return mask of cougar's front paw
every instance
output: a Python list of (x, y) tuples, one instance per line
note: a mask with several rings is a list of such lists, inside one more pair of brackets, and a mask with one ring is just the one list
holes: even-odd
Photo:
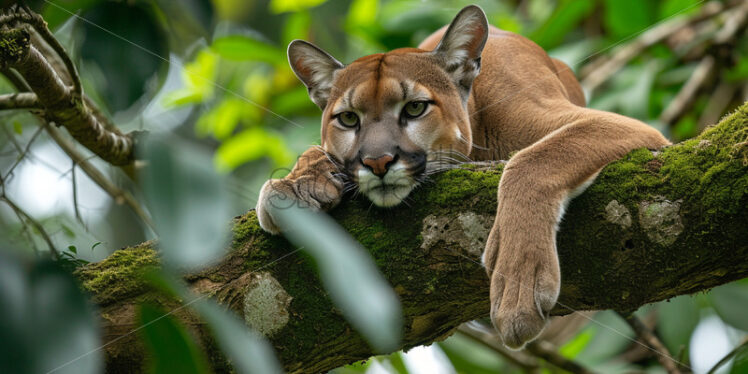
[(326, 211), (338, 204), (342, 198), (343, 182), (339, 180), (330, 172), (323, 172), (312, 175), (306, 175), (293, 179), (275, 179), (267, 181), (262, 187), (256, 208), (257, 215), (261, 228), (269, 233), (277, 234), (284, 230), (279, 224), (277, 217), (278, 211), (294, 207), (310, 209), (317, 211)]
[(554, 250), (548, 255), (549, 249), (529, 248), (502, 248), (494, 266), (494, 271), (490, 273), (491, 279), (490, 297), (491, 303), (491, 318), (494, 325), (506, 346), (513, 349), (520, 349), (539, 335), (546, 325), (549, 313), (555, 304), (560, 290), (560, 271)]

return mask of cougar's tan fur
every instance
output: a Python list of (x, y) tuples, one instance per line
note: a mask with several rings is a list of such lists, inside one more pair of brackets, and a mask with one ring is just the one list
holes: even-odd
[[(636, 119), (584, 107), (584, 95), (571, 70), (561, 62), (550, 58), (541, 47), (521, 36), (489, 26), (481, 9), (471, 5), (462, 10), (450, 25), (434, 33), (416, 48), (407, 48), (363, 57), (346, 66), (307, 42), (295, 41), (289, 47), (289, 61), (296, 74), (307, 85), (312, 99), (322, 110), (321, 145), (304, 153), (288, 178), (268, 181), (263, 187), (257, 207), (261, 226), (274, 234), (280, 230), (273, 219), (273, 196), (325, 210), (340, 202), (345, 182), (338, 177), (343, 174), (377, 205), (390, 206), (399, 203), (419, 181), (419, 176), (432, 165), (443, 166), (445, 156), (467, 155), (472, 160), (502, 160), (514, 153), (504, 170), (498, 190), (497, 214), (483, 256), (490, 282), (491, 318), (506, 346), (518, 348), (539, 335), (559, 294), (561, 280), (555, 240), (559, 222), (569, 200), (582, 191), (605, 165), (640, 147), (658, 148), (670, 143), (657, 131)], [(427, 101), (427, 111), (418, 118), (403, 120), (404, 104)], [(366, 166), (386, 156), (388, 171), (381, 178)], [(353, 112), (360, 121), (356, 127), (344, 127), (337, 117), (344, 112)]]

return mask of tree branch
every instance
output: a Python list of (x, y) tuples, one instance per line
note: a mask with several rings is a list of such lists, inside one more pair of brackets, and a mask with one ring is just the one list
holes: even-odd
[[(39, 103), (45, 110), (45, 115), (48, 120), (66, 128), (75, 139), (107, 162), (117, 166), (130, 165), (134, 159), (134, 138), (129, 134), (122, 134), (118, 129), (105, 126), (86, 104), (82, 95), (77, 92), (78, 86), (69, 87), (61, 78), (55, 69), (31, 42), (30, 34), (25, 24), (8, 29), (0, 29), (0, 64), (4, 69), (13, 68), (21, 75), (29, 87), (36, 95)], [(60, 54), (67, 67), (69, 58), (53, 45), (52, 48)], [(78, 77), (74, 70), (69, 73), (74, 81)]]
[[(586, 192), (571, 203), (557, 238), (563, 280), (560, 299), (552, 314), (561, 316), (575, 310), (615, 309), (626, 314), (645, 304), (699, 291), (748, 276), (748, 230), (748, 145), (748, 103), (697, 138), (654, 152), (641, 149), (606, 167)], [(461, 323), (489, 315), (488, 280), (479, 259), (495, 210), (497, 185), (502, 172), (502, 166), (453, 170), (434, 177), (434, 184), (414, 192), (412, 206), (385, 210), (369, 209), (370, 203), (360, 200), (347, 201), (331, 214), (367, 249), (401, 299), (405, 322), (402, 349), (424, 344), (450, 336)], [(322, 372), (375, 354), (329, 301), (308, 258), (291, 253), (296, 249), (281, 237), (268, 236), (259, 228), (254, 211), (234, 219), (232, 248), (222, 261), (200, 272), (183, 276), (193, 290), (209, 296), (241, 315), (250, 327), (266, 332), (288, 372)], [(109, 370), (142, 368), (143, 348), (133, 331), (137, 326), (134, 307), (144, 301), (160, 304), (166, 310), (176, 310), (182, 303), (148, 286), (136, 276), (143, 270), (160, 266), (152, 241), (135, 247), (115, 251), (107, 260), (79, 268), (77, 275), (100, 308), (104, 332)], [(219, 371), (226, 368), (203, 323), (186, 307), (173, 312), (202, 343)]]
[(0, 110), (19, 109), (39, 109), (40, 107), (36, 95), (32, 93), (15, 93), (13, 94), (8, 94), (0, 95)]

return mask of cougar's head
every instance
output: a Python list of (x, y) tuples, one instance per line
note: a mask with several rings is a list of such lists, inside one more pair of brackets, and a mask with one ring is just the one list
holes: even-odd
[(376, 206), (387, 207), (398, 205), (407, 196), (429, 170), (440, 169), (456, 155), (468, 155), (471, 149), (472, 139), (467, 109), (467, 103), (472, 83), (480, 69), (480, 56), (488, 35), (488, 25), (483, 11), (475, 5), (463, 9), (454, 19), (437, 47), (432, 51), (409, 48), (363, 57), (346, 66), (317, 47), (307, 42), (298, 40), (291, 43), (288, 49), (289, 62), (296, 75), (307, 87), (311, 98), (322, 110), (321, 145), (326, 152), (342, 162), (343, 171)]

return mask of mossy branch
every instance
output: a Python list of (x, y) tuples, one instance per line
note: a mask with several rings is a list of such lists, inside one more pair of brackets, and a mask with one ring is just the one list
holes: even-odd
[[(0, 15), (0, 70), (14, 69), (22, 77), (24, 82), (34, 93), (33, 109), (38, 110), (45, 120), (66, 128), (73, 138), (104, 160), (115, 166), (126, 166), (132, 164), (134, 157), (135, 137), (131, 134), (123, 134), (116, 128), (109, 126), (101, 117), (98, 109), (89, 107), (90, 102), (83, 96), (77, 74), (74, 67), (60, 45), (46, 28), (46, 23), (37, 15), (17, 7), (13, 7)], [(53, 63), (55, 56), (48, 56), (34, 44), (29, 30), (39, 31), (58, 53), (64, 64)], [(23, 109), (21, 105), (9, 106), (0, 104), (0, 109)], [(64, 81), (63, 77), (72, 77), (72, 87)], [(54, 67), (67, 69), (61, 72)]]
[[(626, 313), (648, 303), (704, 290), (748, 275), (748, 171), (748, 103), (697, 138), (654, 152), (639, 149), (605, 168), (594, 184), (570, 205), (557, 239), (563, 283), (560, 301), (552, 313), (560, 315), (577, 310), (612, 309)], [(414, 192), (411, 206), (387, 210), (370, 209), (366, 201), (348, 201), (332, 214), (368, 250), (401, 299), (405, 322), (402, 349), (432, 342), (450, 335), (461, 323), (488, 315), (488, 280), (478, 260), (495, 210), (497, 186), (503, 166), (454, 170), (436, 177), (434, 184)], [(322, 372), (375, 354), (366, 343), (346, 322), (327, 297), (308, 258), (300, 255), (282, 237), (271, 237), (260, 230), (253, 211), (234, 220), (232, 250), (217, 266), (184, 277), (196, 292), (207, 294), (244, 317), (248, 325), (268, 335), (288, 372)], [(129, 333), (139, 326), (134, 318), (135, 306), (144, 301), (154, 302), (171, 311), (181, 304), (149, 288), (136, 275), (144, 268), (160, 266), (151, 242), (114, 252), (107, 260), (78, 269), (77, 275), (101, 309), (109, 370), (115, 372), (141, 369), (143, 351), (136, 334)], [(173, 312), (204, 345), (218, 371), (226, 369), (204, 326), (188, 307)]]

